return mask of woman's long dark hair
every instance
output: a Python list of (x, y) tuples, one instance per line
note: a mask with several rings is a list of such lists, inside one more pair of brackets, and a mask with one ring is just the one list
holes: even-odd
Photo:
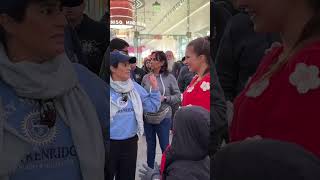
[(168, 67), (168, 61), (166, 55), (163, 51), (156, 51), (152, 52), (152, 55), (155, 54), (155, 59), (158, 61), (163, 62), (165, 63), (161, 66), (160, 71), (160, 72), (158, 73), (167, 75), (169, 74)]

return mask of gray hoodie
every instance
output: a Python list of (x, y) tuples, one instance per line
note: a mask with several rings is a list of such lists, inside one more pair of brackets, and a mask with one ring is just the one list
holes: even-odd
[(163, 177), (164, 180), (210, 180), (210, 160), (208, 154), (208, 147), (210, 132), (209, 133), (210, 121), (210, 113), (205, 109), (201, 107), (197, 106), (191, 106), (189, 107), (183, 107), (179, 109), (176, 113), (173, 123), (174, 134), (173, 135), (171, 146), (166, 152), (166, 158), (165, 169)]
[[(166, 96), (167, 98), (166, 102), (162, 102), (162, 104), (167, 104), (171, 106), (172, 107), (176, 104), (180, 102), (181, 102), (181, 94), (176, 78), (171, 74), (170, 73), (166, 74), (162, 73), (160, 79), (160, 75), (156, 76), (158, 84), (160, 91), (161, 96)], [(149, 79), (150, 74), (146, 74), (148, 75), (145, 75), (142, 81), (141, 86), (145, 88), (148, 92), (150, 91), (151, 87)], [(171, 118), (172, 116), (172, 111), (171, 111), (167, 114), (166, 118)], [(164, 85), (165, 88), (163, 88)], [(161, 80), (162, 78), (162, 82)]]

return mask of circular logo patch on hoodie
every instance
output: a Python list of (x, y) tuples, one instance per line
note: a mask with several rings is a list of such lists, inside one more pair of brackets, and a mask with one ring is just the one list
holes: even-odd
[(33, 143), (37, 145), (44, 145), (52, 143), (56, 136), (57, 130), (56, 131), (56, 126), (54, 126), (51, 128), (50, 128), (46, 125), (42, 125), (40, 122), (40, 113), (36, 111), (34, 112), (28, 113), (22, 122), (22, 129), (24, 133), (25, 136)]
[(118, 97), (117, 101), (117, 105), (122, 108), (123, 108), (127, 107), (128, 103), (128, 100), (126, 100), (122, 97)]

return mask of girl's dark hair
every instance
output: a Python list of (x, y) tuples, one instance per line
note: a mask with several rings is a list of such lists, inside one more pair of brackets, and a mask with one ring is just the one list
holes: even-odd
[(210, 72), (211, 53), (210, 50), (210, 37), (201, 37), (196, 39), (195, 39), (190, 42), (187, 46), (188, 47), (193, 47), (194, 52), (198, 55), (198, 56), (203, 55), (206, 57), (206, 62), (208, 66), (207, 70), (203, 73), (205, 74), (209, 72)]
[(155, 57), (157, 61), (163, 62), (165, 63), (161, 66), (159, 74), (160, 73), (162, 73), (167, 75), (168, 73), (169, 75), (168, 66), (168, 61), (166, 55), (163, 51), (155, 51), (151, 53), (152, 55), (155, 54)]

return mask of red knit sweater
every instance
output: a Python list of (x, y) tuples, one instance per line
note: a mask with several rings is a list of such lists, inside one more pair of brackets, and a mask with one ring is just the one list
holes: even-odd
[[(186, 106), (191, 105), (196, 106), (200, 106), (210, 111), (210, 73), (206, 75), (205, 75), (202, 80), (201, 80), (196, 84), (195, 84), (197, 80), (198, 78), (197, 74), (190, 83), (188, 87), (187, 87), (185, 91), (182, 95), (182, 106)], [(196, 85), (192, 88), (194, 84)]]
[(255, 82), (268, 70), (269, 66), (277, 60), (283, 48), (276, 49), (265, 57), (251, 81), (241, 94), (237, 97), (234, 103), (234, 115), (231, 130), (231, 141), (239, 141), (251, 136), (259, 135), (266, 138), (291, 142), (301, 145), (308, 150), (320, 157), (320, 145), (319, 141), (320, 133), (320, 80), (319, 76), (320, 60), (320, 40), (309, 44), (303, 49), (290, 58), (288, 62), (279, 72), (274, 74), (270, 79), (269, 84), (259, 97), (248, 97), (246, 94), (254, 81)]

